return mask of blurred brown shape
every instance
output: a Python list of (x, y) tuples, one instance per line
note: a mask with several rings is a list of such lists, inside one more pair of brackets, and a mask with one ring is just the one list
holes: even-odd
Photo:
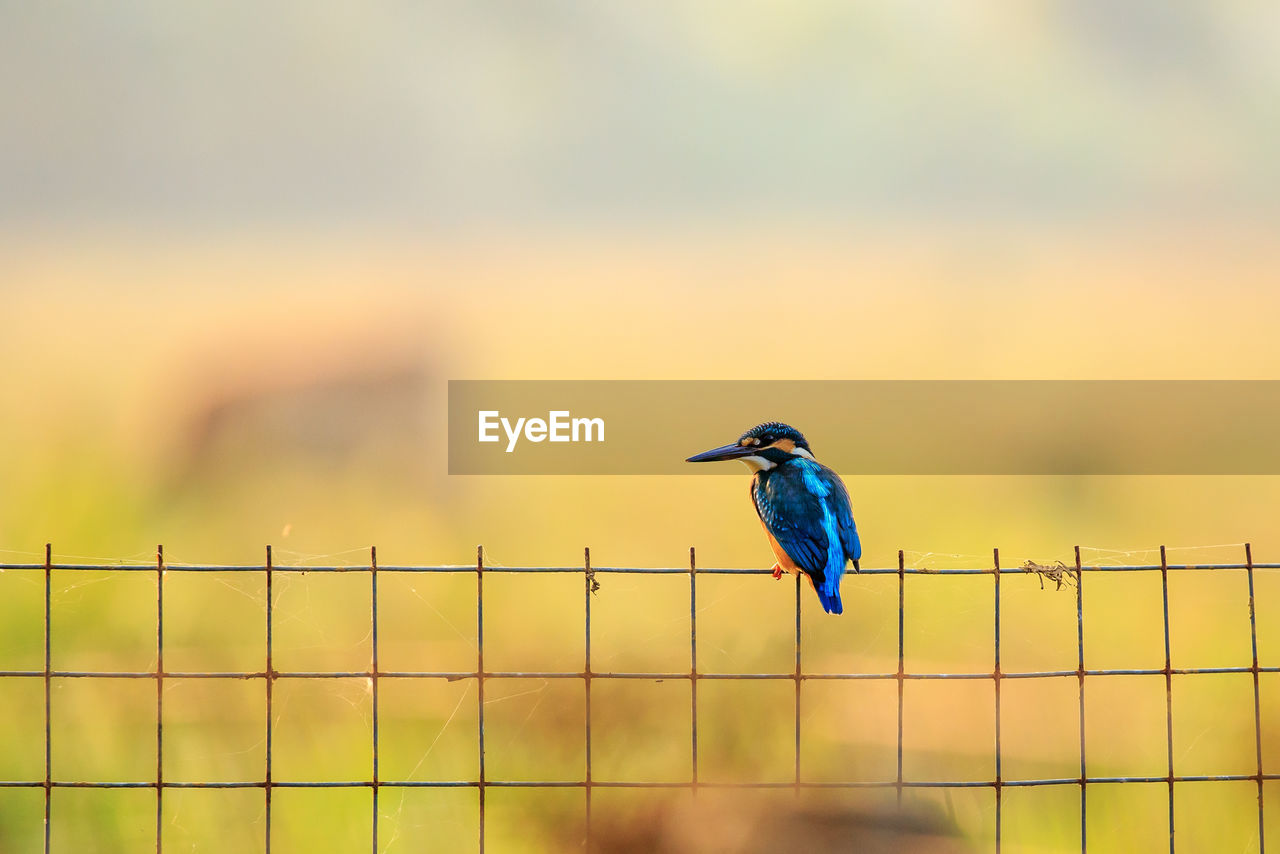
[(226, 383), (194, 405), (182, 441), (182, 481), (203, 479), (230, 466), (233, 470), (287, 457), (299, 457), (322, 471), (351, 464), (371, 451), (400, 460), (411, 469), (427, 429), (429, 372), (422, 363), (405, 360), (387, 360), (336, 368), (320, 368), (294, 378), (268, 375)]
[(657, 809), (624, 822), (597, 816), (592, 849), (600, 854), (636, 854), (654, 852), (677, 854), (714, 851), (724, 854), (764, 854), (768, 852), (858, 852), (862, 854), (956, 854), (970, 850), (951, 818), (924, 808), (878, 811), (834, 805), (802, 805), (794, 803), (790, 792), (778, 792), (778, 805), (763, 811), (757, 798), (743, 804), (731, 795), (709, 795), (704, 792), (693, 802)]

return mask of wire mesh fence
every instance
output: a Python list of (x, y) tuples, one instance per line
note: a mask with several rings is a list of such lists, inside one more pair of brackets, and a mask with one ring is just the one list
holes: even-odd
[[(1163, 784), (1167, 787), (1169, 852), (1175, 852), (1175, 783), (1253, 782), (1257, 793), (1257, 850), (1265, 851), (1264, 782), (1280, 780), (1280, 773), (1264, 771), (1260, 674), (1280, 673), (1280, 666), (1259, 666), (1254, 571), (1280, 569), (1277, 563), (1254, 563), (1251, 546), (1245, 544), (1241, 563), (1171, 564), (1162, 545), (1159, 564), (1089, 566), (1082, 563), (1077, 546), (1074, 564), (1002, 566), (998, 548), (987, 568), (932, 569), (907, 566), (900, 551), (896, 567), (863, 568), (862, 575), (897, 576), (897, 668), (888, 672), (806, 672), (801, 618), (803, 586), (795, 579), (793, 667), (790, 671), (727, 673), (698, 670), (698, 576), (764, 576), (770, 569), (699, 568), (692, 548), (687, 567), (593, 567), (589, 548), (581, 566), (486, 566), (483, 549), (478, 547), (474, 566), (379, 566), (375, 547), (363, 566), (276, 566), (269, 545), (262, 565), (167, 564), (162, 546), (157, 548), (154, 565), (106, 565), (95, 563), (55, 563), (47, 545), (43, 563), (0, 563), (0, 569), (43, 574), (43, 669), (0, 670), (0, 678), (44, 681), (44, 779), (0, 781), (0, 788), (41, 789), (44, 795), (44, 852), (51, 852), (51, 829), (58, 808), (52, 793), (60, 789), (143, 789), (155, 792), (155, 851), (163, 852), (164, 793), (176, 789), (262, 789), (266, 831), (263, 846), (269, 853), (272, 845), (272, 794), (278, 789), (360, 789), (370, 791), (372, 816), (371, 851), (380, 852), (378, 817), (382, 792), (394, 789), (469, 789), (478, 793), (479, 819), (474, 838), (482, 852), (486, 845), (486, 792), (496, 789), (581, 789), (585, 800), (587, 848), (591, 848), (593, 791), (603, 789), (778, 789), (876, 789), (896, 791), (899, 803), (906, 789), (988, 789), (994, 795), (994, 851), (1002, 851), (1002, 801), (1008, 788), (1069, 787), (1079, 792), (1079, 850), (1088, 851), (1089, 787), (1101, 784)], [(154, 776), (145, 780), (73, 780), (57, 777), (53, 761), (52, 687), (56, 679), (155, 680)], [(62, 670), (53, 668), (51, 610), (54, 571), (104, 571), (154, 574), (156, 601), (154, 670)], [(167, 779), (164, 751), (165, 683), (167, 679), (262, 680), (265, 762), (260, 779), (215, 782)], [(585, 772), (578, 780), (521, 780), (493, 778), (486, 770), (485, 683), (513, 679), (580, 680), (585, 690)], [(261, 670), (171, 671), (165, 668), (164, 579), (167, 573), (259, 573), (266, 580), (265, 645)], [(380, 772), (379, 681), (387, 678), (469, 680), (477, 687), (477, 775), (472, 779), (386, 779)], [(365, 678), (373, 695), (367, 779), (334, 780), (278, 780), (273, 773), (273, 724), (277, 681), (322, 679)], [(592, 684), (601, 680), (683, 680), (689, 683), (689, 779), (665, 782), (602, 778), (594, 772), (592, 758)], [(489, 670), (485, 663), (485, 577), (497, 573), (552, 573), (582, 575), (584, 657), (581, 670)], [(699, 683), (726, 680), (774, 680), (793, 683), (794, 757), (790, 781), (709, 780), (699, 769)], [(277, 670), (273, 655), (275, 578), (285, 573), (342, 573), (367, 575), (370, 595), (369, 627), (372, 653), (369, 669), (322, 671)], [(404, 573), (470, 574), (475, 577), (476, 665), (468, 670), (383, 670), (379, 662), (379, 577)], [(872, 680), (896, 683), (896, 775), (882, 779), (838, 781), (811, 779), (802, 766), (803, 685), (818, 680)], [(596, 670), (592, 658), (592, 605), (601, 574), (688, 576), (688, 669), (654, 672)], [(987, 778), (918, 778), (904, 773), (904, 687), (909, 681), (976, 680), (994, 685), (993, 777)], [(916, 672), (905, 669), (906, 576), (989, 578), (994, 617), (990, 630), (995, 654), (990, 669), (979, 672)], [(1252, 773), (1180, 774), (1175, 766), (1173, 677), (1208, 674), (1252, 674), (1255, 767)], [(1164, 676), (1165, 774), (1138, 776), (1091, 775), (1085, 735), (1087, 689), (1096, 679), (1119, 676)], [(1077, 686), (1079, 729), (1078, 775), (1042, 778), (1007, 777), (1004, 773), (1001, 685), (1006, 681), (1043, 678), (1074, 680)], [(1209, 573), (1242, 570), (1248, 583), (1249, 663), (1227, 666), (1180, 668), (1172, 667), (1169, 596), (1170, 573)], [(1086, 578), (1093, 573), (1143, 573), (1159, 575), (1162, 599), (1164, 662), (1159, 668), (1087, 668), (1085, 654)], [(1001, 665), (1001, 577), (1029, 572), (1074, 591), (1076, 660), (1075, 669), (1005, 671)]]

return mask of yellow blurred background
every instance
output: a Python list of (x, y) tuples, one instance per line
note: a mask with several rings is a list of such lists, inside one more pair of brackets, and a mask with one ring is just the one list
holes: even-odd
[[(587, 545), (597, 566), (682, 566), (692, 544), (703, 566), (762, 567), (771, 561), (747, 497), (747, 477), (448, 477), (445, 465), (447, 379), (1278, 378), (1280, 127), (1277, 12), (1229, 4), (985, 4), (785, 3), (210, 6), (137, 4), (0, 9), (0, 108), (0, 561), (38, 562), (48, 541), (58, 561), (149, 562), (159, 542), (172, 562), (260, 563), (270, 542), (281, 565), (361, 564), (374, 543), (384, 564), (468, 564), (480, 542), (494, 565), (577, 565)], [(1163, 542), (1178, 563), (1240, 562), (1248, 540), (1258, 561), (1280, 562), (1280, 477), (863, 477), (848, 482), (869, 566), (972, 567), (1067, 560), (1080, 544), (1087, 564), (1153, 563)], [(154, 687), (144, 680), (54, 680), (54, 778), (146, 780), (154, 768)], [(54, 669), (155, 667), (153, 576), (56, 572), (52, 604)], [(173, 779), (261, 779), (261, 683), (166, 682), (166, 774)], [(166, 669), (261, 669), (265, 591), (260, 574), (166, 577)], [(275, 757), (278, 779), (366, 779), (371, 699), (363, 679), (279, 683)], [(387, 680), (380, 702), (384, 778), (474, 778), (475, 684)], [(581, 778), (582, 686), (536, 680), (492, 685), (486, 710), (491, 778)], [(595, 684), (596, 777), (680, 780), (688, 775), (688, 684)], [(581, 577), (496, 575), (485, 593), (487, 667), (581, 668)], [(803, 765), (814, 779), (883, 779), (894, 771), (894, 683), (807, 683)], [(363, 669), (369, 662), (367, 577), (285, 574), (276, 590), (278, 669)], [(699, 702), (705, 777), (785, 780), (791, 766), (791, 684), (709, 683)], [(755, 576), (699, 580), (699, 667), (716, 672), (790, 669), (793, 590)], [(471, 578), (387, 576), (379, 662), (387, 669), (470, 669), (476, 638)], [(595, 669), (687, 668), (687, 580), (609, 575), (595, 601)], [(908, 684), (905, 770), (909, 778), (990, 779), (994, 698), (987, 682)], [(911, 577), (907, 586), (907, 671), (990, 671), (993, 652), (990, 578)], [(1175, 759), (1180, 773), (1254, 773), (1252, 679), (1234, 674), (1175, 678)], [(1090, 679), (1090, 774), (1164, 774), (1163, 677)], [(1079, 772), (1074, 678), (1006, 682), (1002, 726), (1005, 777), (1069, 777)], [(843, 619), (805, 612), (806, 670), (896, 671), (896, 579), (847, 578)], [(1250, 664), (1243, 572), (1170, 579), (1173, 666)], [(1163, 667), (1159, 577), (1086, 577), (1086, 665)], [(1002, 663), (1007, 670), (1075, 667), (1074, 596), (1027, 577), (1004, 578)], [(55, 791), (53, 851), (152, 851), (152, 791)], [(261, 850), (264, 829), (260, 791), (166, 791), (165, 850)], [(278, 791), (272, 851), (365, 851), (370, 831), (368, 791)], [(474, 847), (474, 791), (384, 791), (379, 827), (384, 851)], [(1258, 850), (1256, 788), (1248, 783), (1179, 783), (1176, 820), (1183, 850)], [(490, 850), (556, 850), (583, 818), (580, 791), (493, 792), (488, 814)], [(1153, 850), (1167, 834), (1163, 783), (1090, 789), (1090, 851)], [(1076, 788), (1010, 790), (1004, 802), (1004, 851), (1079, 850)], [(0, 678), (0, 780), (43, 780), (41, 680)], [(42, 669), (40, 576), (0, 572), (0, 669)], [(0, 851), (41, 850), (42, 792), (0, 788)], [(949, 814), (976, 851), (991, 849), (993, 793), (958, 789), (916, 794)], [(1260, 663), (1280, 664), (1280, 579), (1269, 569), (1256, 578)], [(1280, 762), (1280, 679), (1262, 674), (1264, 767)], [(653, 792), (602, 792), (595, 815), (621, 815), (653, 804)], [(997, 414), (1054, 430), (1053, 412)], [(878, 794), (856, 791), (827, 801), (875, 807)], [(818, 456), (842, 437), (810, 435)], [(759, 400), (760, 420), (786, 417)]]

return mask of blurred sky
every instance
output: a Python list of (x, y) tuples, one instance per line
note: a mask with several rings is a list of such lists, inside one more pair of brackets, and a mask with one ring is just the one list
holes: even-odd
[[(616, 547), (615, 561), (678, 562), (689, 543), (716, 545), (720, 564), (764, 559), (742, 477), (698, 479), (449, 478), (444, 472), (445, 381), (451, 378), (1276, 378), (1280, 191), (1280, 9), (1251, 4), (1134, 2), (930, 3), (757, 2), (576, 4), (489, 1), (477, 3), (0, 5), (0, 223), (0, 441), (0, 547), (129, 556), (162, 540), (198, 559), (256, 559), (261, 542), (289, 537), (300, 553), (399, 543), (403, 561), (469, 560), (477, 541), (496, 547), (506, 562), (576, 561), (583, 542)], [(1280, 479), (1018, 479), (865, 479), (851, 488), (874, 560), (892, 561), (896, 547), (983, 555), (990, 546), (1199, 544), (1266, 540)], [(1000, 413), (1053, 431), (1052, 413)], [(760, 400), (759, 420), (788, 418)]]
[(485, 224), (558, 226), (835, 217), (1048, 220), (1103, 216), (1273, 218), (1278, 209), (1280, 135), (1280, 10), (1264, 4), (1078, 0), (1026, 2), (628, 2), (600, 4), (498, 0), (430, 3), (119, 3), (83, 6), (5, 3), (0, 13), (0, 154), (0, 214), (10, 225), (100, 223), (200, 228), (262, 224), (433, 227)]

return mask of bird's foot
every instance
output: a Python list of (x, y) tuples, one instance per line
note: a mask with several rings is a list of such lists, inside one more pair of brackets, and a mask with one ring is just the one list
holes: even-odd
[(775, 580), (780, 580), (783, 574), (784, 570), (776, 563), (772, 568), (772, 575)]

